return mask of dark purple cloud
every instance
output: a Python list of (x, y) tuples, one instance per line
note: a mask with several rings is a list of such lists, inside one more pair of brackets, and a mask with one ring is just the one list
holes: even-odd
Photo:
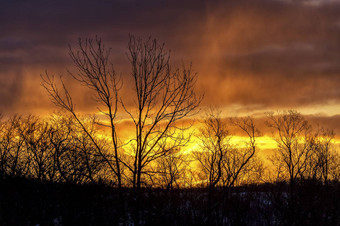
[[(127, 61), (125, 56), (128, 34), (156, 37), (172, 50), (172, 59), (177, 63), (192, 61), (194, 68), (199, 74), (199, 90), (204, 91), (206, 96), (204, 104), (217, 104), (227, 106), (235, 104), (261, 106), (268, 108), (297, 107), (326, 103), (340, 101), (340, 13), (340, 4), (333, 2), (316, 5), (308, 4), (304, 1), (251, 0), (229, 1), (210, 0), (171, 1), (159, 0), (137, 1), (114, 0), (54, 1), (50, 0), (14, 1), (1, 0), (0, 15), (0, 108), (4, 111), (30, 111), (47, 108), (50, 104), (39, 84), (39, 75), (47, 69), (50, 73), (64, 74), (66, 67), (72, 68), (68, 55), (68, 44), (74, 45), (78, 37), (101, 36), (107, 45), (112, 47), (112, 59), (119, 73), (126, 75)], [(85, 102), (80, 105), (86, 109)]]

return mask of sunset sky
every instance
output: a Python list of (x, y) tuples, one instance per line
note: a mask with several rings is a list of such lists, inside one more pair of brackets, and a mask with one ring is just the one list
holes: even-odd
[[(107, 47), (112, 47), (111, 59), (117, 71), (122, 77), (124, 83), (128, 85), (129, 67), (126, 55), (129, 34), (144, 37), (151, 36), (166, 44), (166, 48), (171, 49), (172, 62), (178, 65), (192, 63), (194, 70), (198, 73), (197, 92), (206, 94), (201, 108), (210, 105), (218, 106), (226, 116), (238, 116), (251, 115), (264, 118), (264, 112), (288, 109), (295, 109), (306, 115), (310, 119), (335, 130), (339, 136), (340, 129), (340, 1), (332, 0), (246, 0), (231, 1), (205, 0), (175, 0), (171, 1), (159, 0), (85, 0), (79, 1), (53, 0), (8, 1), (0, 0), (0, 111), (6, 115), (31, 113), (41, 115), (52, 112), (54, 108), (41, 85), (40, 75), (46, 71), (59, 75), (63, 74), (76, 100), (78, 111), (89, 112), (96, 110), (91, 103), (91, 95), (84, 92), (67, 78), (66, 68), (72, 69), (72, 63), (68, 55), (68, 45), (75, 45), (78, 38), (101, 36)], [(127, 89), (122, 91), (121, 96), (127, 95), (131, 91)]]

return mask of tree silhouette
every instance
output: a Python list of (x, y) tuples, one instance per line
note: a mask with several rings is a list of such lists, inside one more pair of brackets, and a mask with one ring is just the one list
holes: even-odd
[[(194, 112), (203, 98), (195, 96), (194, 88), (196, 80), (196, 74), (192, 72), (191, 67), (172, 68), (170, 64), (170, 53), (164, 50), (164, 44), (160, 45), (157, 40), (149, 38), (145, 41), (130, 35), (128, 47), (128, 56), (131, 66), (131, 75), (134, 82), (134, 89), (135, 95), (134, 106), (128, 106), (123, 102), (122, 98), (118, 99), (118, 92), (121, 84), (113, 68), (109, 63), (109, 55), (110, 51), (105, 48), (100, 39), (92, 40), (87, 38), (85, 41), (79, 40), (77, 52), (70, 47), (70, 55), (78, 71), (78, 74), (69, 73), (76, 81), (94, 91), (97, 103), (105, 107), (105, 111), (99, 107), (100, 111), (108, 117), (110, 124), (106, 125), (111, 129), (111, 136), (114, 152), (114, 159), (107, 156), (96, 141), (96, 139), (85, 126), (76, 113), (76, 109), (69, 91), (61, 79), (61, 89), (59, 89), (53, 75), (46, 74), (42, 76), (43, 85), (56, 105), (70, 112), (74, 118), (94, 145), (97, 153), (107, 164), (117, 178), (119, 189), (122, 185), (122, 164), (131, 172), (131, 185), (139, 191), (142, 183), (142, 175), (147, 172), (142, 171), (152, 162), (163, 156), (171, 149), (182, 146), (187, 142), (183, 133), (177, 132), (186, 128), (179, 126), (177, 122)], [(118, 105), (118, 100), (135, 125), (135, 137), (128, 142), (133, 154), (132, 161), (124, 161), (132, 158), (128, 155), (124, 159), (119, 154), (118, 136), (116, 130), (116, 117)]]
[(49, 132), (49, 125), (47, 122), (40, 120), (36, 117), (32, 116), (27, 117), (22, 119), (19, 128), (19, 132), (21, 137), (23, 138), (26, 149), (26, 152), (29, 165), (29, 173), (31, 177), (36, 178), (41, 181), (53, 180), (55, 174), (53, 171), (56, 169), (53, 167), (52, 156), (53, 154), (49, 140), (48, 134)]
[(217, 184), (221, 181), (223, 175), (223, 170), (227, 154), (231, 147), (229, 143), (231, 137), (227, 128), (227, 123), (220, 118), (219, 113), (213, 112), (209, 112), (206, 117), (203, 123), (205, 125), (200, 130), (198, 137), (200, 141), (200, 150), (193, 153), (196, 160), (198, 160), (200, 168), (206, 180), (209, 187), (209, 191), (212, 192)]
[[(49, 134), (51, 146), (53, 147), (54, 161), (54, 166), (57, 170), (59, 172), (60, 180), (68, 182), (79, 183), (94, 183), (104, 179), (106, 177), (102, 173), (103, 169), (105, 171), (107, 167), (103, 158), (98, 153), (94, 144), (87, 134), (76, 121), (72, 120), (71, 116), (63, 115), (54, 115), (50, 122), (50, 130)], [(96, 119), (87, 117), (87, 118), (81, 120), (86, 129), (95, 140), (97, 145), (101, 148), (103, 154), (109, 156), (108, 152), (107, 143), (105, 140), (99, 138), (95, 128), (96, 123)]]
[(168, 150), (165, 156), (156, 160), (155, 172), (157, 173), (158, 178), (157, 185), (167, 190), (172, 190), (175, 188), (179, 188), (183, 187), (183, 183), (185, 183), (185, 175), (187, 172), (188, 167), (190, 162), (187, 155), (181, 153), (182, 149), (178, 149), (174, 149), (169, 151)]
[(252, 167), (248, 167), (249, 164), (253, 163), (256, 150), (256, 137), (259, 135), (252, 118), (249, 117), (245, 118), (232, 119), (231, 124), (235, 126), (245, 133), (249, 140), (244, 147), (235, 146), (230, 144), (230, 140), (232, 137), (228, 130), (226, 121), (220, 118), (219, 113), (211, 111), (203, 122), (204, 126), (201, 130), (199, 136), (201, 151), (197, 151), (194, 153), (195, 157), (198, 161), (202, 171), (205, 175), (205, 179), (207, 179), (210, 190), (214, 190), (214, 188), (219, 182), (223, 187), (228, 188), (234, 186), (237, 181), (241, 179), (242, 176), (246, 175), (252, 171)]
[(22, 124), (22, 117), (15, 115), (4, 121), (0, 121), (0, 129), (1, 127), (0, 134), (0, 177), (3, 178), (6, 176), (10, 176), (14, 177), (19, 176), (24, 176), (27, 174), (28, 168), (27, 151), (25, 147), (24, 139), (20, 134), (19, 129)]
[[(197, 108), (202, 98), (196, 96), (194, 90), (197, 75), (192, 72), (191, 67), (179, 69), (171, 67), (170, 60), (170, 53), (164, 50), (164, 44), (160, 45), (156, 39), (149, 39), (145, 41), (141, 39), (130, 36), (128, 47), (129, 51), (128, 55), (132, 70), (131, 75), (134, 82), (134, 87), (135, 97), (134, 101), (135, 105), (130, 108), (122, 102), (124, 109), (129, 115), (135, 126), (135, 137), (130, 142), (134, 158), (132, 165), (126, 165), (132, 174), (132, 181), (133, 187), (139, 190), (142, 182), (143, 169), (155, 160), (163, 156), (175, 146), (180, 146), (188, 141), (184, 138), (184, 134), (177, 134), (179, 127), (176, 123), (190, 114)], [(171, 144), (171, 148), (165, 147)]]
[[(112, 159), (104, 153), (100, 146), (96, 141), (96, 139), (86, 127), (76, 113), (76, 109), (71, 96), (63, 81), (60, 78), (62, 85), (61, 92), (58, 87), (53, 75), (50, 75), (46, 72), (45, 76), (41, 76), (43, 81), (42, 84), (43, 86), (49, 94), (53, 103), (71, 113), (71, 114), (84, 131), (95, 147), (97, 153), (107, 164), (117, 179), (117, 184), (120, 189), (122, 185), (122, 179), (120, 163), (118, 150), (119, 148), (115, 122), (117, 113), (118, 93), (120, 86), (120, 81), (112, 65), (109, 61), (110, 49), (105, 48), (100, 38), (96, 38), (95, 40), (89, 39), (83, 40), (79, 39), (78, 44), (78, 50), (75, 51), (69, 46), (69, 54), (77, 70), (77, 73), (68, 72), (72, 77), (82, 85), (95, 92), (95, 99), (98, 104), (98, 108), (108, 119), (110, 123), (109, 125), (102, 125), (109, 127), (111, 132), (111, 137), (113, 148), (114, 158)], [(104, 106), (105, 110), (102, 110), (100, 106)]]
[(301, 199), (301, 193), (295, 191), (299, 188), (297, 184), (299, 178), (302, 183), (303, 175), (308, 171), (309, 160), (312, 154), (312, 150), (310, 145), (311, 133), (311, 127), (305, 118), (299, 113), (296, 111), (290, 110), (287, 112), (283, 112), (276, 115), (269, 113), (268, 116), (269, 120), (267, 122), (268, 126), (274, 129), (276, 133), (275, 132), (274, 138), (277, 143), (277, 149), (272, 159), (274, 164), (279, 164), (282, 168), (284, 173), (289, 181), (289, 194), (286, 201), (288, 205), (287, 218), (287, 224), (298, 224), (301, 220), (298, 216), (299, 204), (298, 200)]
[(273, 128), (276, 133), (275, 140), (278, 146), (276, 156), (274, 159), (277, 161), (277, 164), (283, 165), (286, 173), (288, 174), (289, 181), (292, 187), (294, 186), (296, 179), (300, 177), (304, 172), (307, 168), (308, 164), (308, 159), (311, 154), (311, 150), (308, 141), (310, 133), (310, 126), (301, 114), (293, 110), (289, 110), (288, 112), (279, 113), (275, 115), (272, 113), (267, 114), (269, 119), (267, 123), (269, 127)]
[[(239, 118), (235, 118), (231, 119), (231, 123), (239, 129), (245, 135), (247, 140), (243, 145), (245, 147), (238, 147), (232, 148), (227, 156), (224, 166), (226, 174), (224, 178), (223, 184), (226, 188), (234, 186), (238, 180), (243, 179), (242, 177), (250, 176), (254, 176), (259, 173), (261, 173), (256, 170), (262, 170), (261, 167), (262, 163), (260, 159), (255, 158), (257, 150), (256, 144), (256, 140), (260, 133), (256, 127), (253, 118), (249, 116), (250, 117)], [(255, 175), (253, 169), (256, 168)]]
[(339, 167), (339, 163), (337, 160), (337, 153), (334, 148), (333, 144), (335, 135), (333, 130), (321, 128), (319, 128), (310, 136), (309, 140), (309, 148), (311, 149), (311, 153), (307, 160), (308, 164), (307, 165), (307, 169), (303, 176), (309, 178), (323, 182), (326, 185), (330, 179), (334, 179), (332, 175), (334, 175), (333, 171)]

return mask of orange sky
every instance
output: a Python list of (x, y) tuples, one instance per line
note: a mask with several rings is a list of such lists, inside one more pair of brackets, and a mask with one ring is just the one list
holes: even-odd
[[(3, 2), (0, 12), (0, 110), (6, 115), (31, 113), (41, 115), (49, 114), (55, 109), (41, 85), (40, 75), (46, 70), (57, 75), (62, 74), (74, 98), (78, 111), (82, 113), (95, 113), (96, 107), (91, 95), (67, 77), (66, 68), (72, 70), (72, 64), (68, 55), (68, 44), (74, 45), (79, 37), (88, 37), (101, 36), (108, 47), (112, 47), (111, 59), (117, 71), (122, 77), (125, 87), (121, 93), (122, 98), (130, 97), (129, 65), (125, 54), (129, 33), (145, 37), (152, 36), (166, 43), (166, 48), (171, 49), (172, 62), (176, 65), (192, 62), (194, 70), (198, 72), (197, 92), (205, 95), (201, 108), (211, 105), (220, 107), (223, 117), (252, 115), (256, 117), (264, 134), (268, 131), (263, 125), (266, 111), (295, 109), (306, 115), (309, 120), (334, 129), (339, 136), (340, 129), (340, 1), (245, 0), (233, 1), (209, 0), (169, 1), (149, 0), (140, 2), (136, 0), (126, 1), (121, 0), (103, 1), (86, 0), (81, 2), (73, 1), (43, 1), (33, 0), (27, 2), (9, 1)], [(120, 120), (126, 119), (126, 115), (120, 114)]]

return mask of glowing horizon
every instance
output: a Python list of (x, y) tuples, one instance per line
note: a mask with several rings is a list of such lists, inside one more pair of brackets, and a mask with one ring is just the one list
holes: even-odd
[[(75, 105), (75, 112), (80, 115), (93, 114), (105, 122), (105, 117), (97, 110), (101, 107), (93, 98), (93, 93), (81, 85), (68, 74), (68, 70), (77, 73), (68, 52), (68, 45), (76, 50), (78, 38), (88, 38), (101, 37), (105, 46), (111, 49), (110, 61), (123, 83), (119, 94), (127, 108), (133, 108), (135, 94), (131, 77), (131, 65), (126, 56), (129, 34), (144, 38), (152, 37), (163, 43), (165, 50), (171, 50), (171, 64), (174, 68), (192, 64), (192, 70), (198, 74), (195, 90), (198, 95), (204, 95), (199, 113), (182, 120), (185, 125), (193, 123), (191, 131), (199, 129), (199, 123), (208, 108), (212, 106), (220, 110), (222, 118), (252, 116), (256, 125), (261, 133), (257, 140), (259, 152), (265, 159), (277, 146), (271, 135), (272, 131), (266, 126), (266, 112), (273, 111), (298, 110), (315, 128), (319, 126), (335, 130), (334, 148), (340, 147), (340, 41), (340, 6), (339, 1), (293, 1), (259, 0), (219, 1), (212, 0), (166, 1), (151, 0), (140, 2), (136, 0), (126, 1), (117, 0), (103, 1), (85, 0), (80, 3), (61, 0), (57, 2), (45, 1), (32, 1), (20, 4), (14, 1), (5, 1), (0, 9), (2, 33), (0, 35), (0, 111), (5, 118), (18, 114), (28, 115), (32, 114), (47, 118), (55, 111), (60, 111), (51, 102), (41, 83), (40, 75), (47, 72), (56, 76), (62, 75)], [(123, 143), (134, 136), (134, 127), (130, 119), (120, 105), (117, 114), (117, 133)], [(247, 138), (240, 131), (231, 131), (233, 144), (242, 145)], [(182, 152), (188, 153), (197, 149), (197, 144), (194, 139)]]

